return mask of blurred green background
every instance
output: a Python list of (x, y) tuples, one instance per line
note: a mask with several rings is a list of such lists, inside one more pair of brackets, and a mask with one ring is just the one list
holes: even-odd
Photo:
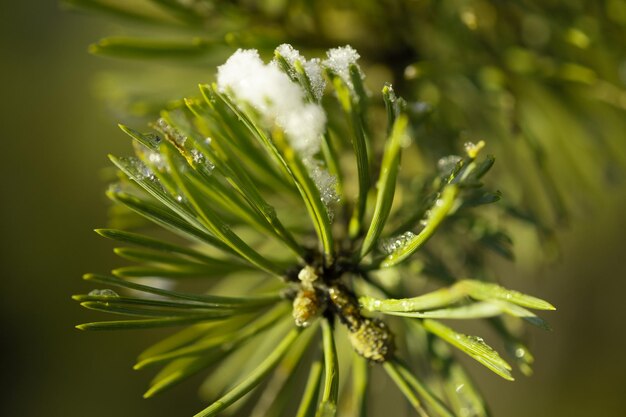
[[(113, 256), (111, 243), (97, 237), (91, 230), (106, 224), (105, 184), (101, 177), (102, 169), (108, 166), (107, 153), (124, 153), (129, 143), (116, 126), (117, 120), (93, 94), (92, 82), (96, 72), (121, 64), (86, 54), (86, 45), (106, 33), (111, 24), (92, 16), (63, 12), (54, 1), (1, 3), (0, 8), (0, 65), (2, 78), (2, 150), (1, 259), (2, 376), (5, 382), (0, 407), (1, 416), (190, 416), (201, 407), (192, 380), (153, 400), (140, 399), (151, 374), (130, 369), (137, 352), (161, 335), (154, 331), (109, 334), (80, 332), (72, 326), (87, 319), (88, 314), (69, 298), (73, 294), (90, 290), (79, 278), (87, 271), (106, 272), (119, 263)], [(471, 362), (468, 366), (482, 387), (496, 417), (547, 416), (624, 416), (623, 394), (626, 383), (626, 338), (623, 303), (626, 288), (626, 265), (624, 261), (626, 192), (623, 181), (610, 186), (599, 185), (605, 198), (598, 204), (592, 204), (558, 234), (563, 254), (551, 265), (504, 264), (499, 267), (509, 286), (550, 300), (559, 310), (546, 316), (555, 330), (549, 334), (533, 330), (531, 345), (536, 355), (535, 376), (508, 383)], [(614, 132), (621, 137), (626, 147), (626, 132)], [(207, 67), (207, 77), (215, 70)]]

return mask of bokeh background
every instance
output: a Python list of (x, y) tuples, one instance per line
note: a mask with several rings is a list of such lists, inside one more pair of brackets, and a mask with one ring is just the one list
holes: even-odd
[[(102, 170), (108, 166), (107, 153), (124, 153), (129, 147), (126, 137), (116, 127), (116, 118), (94, 94), (93, 81), (95, 73), (121, 64), (88, 55), (86, 45), (109, 31), (111, 23), (96, 17), (62, 11), (54, 1), (18, 2), (0, 2), (0, 71), (1, 79), (0, 170), (2, 185), (0, 205), (0, 310), (2, 351), (0, 416), (81, 416), (190, 416), (201, 407), (195, 391), (197, 385), (190, 381), (157, 398), (144, 401), (141, 397), (151, 374), (130, 369), (136, 354), (161, 335), (156, 331), (108, 334), (75, 331), (74, 325), (86, 319), (86, 313), (69, 296), (90, 290), (80, 277), (85, 271), (105, 272), (120, 264), (111, 253), (112, 245), (91, 231), (107, 223)], [(533, 331), (531, 344), (536, 356), (535, 376), (508, 383), (475, 364), (468, 364), (491, 405), (494, 417), (551, 416), (624, 417), (624, 395), (626, 384), (626, 313), (626, 263), (624, 259), (626, 224), (626, 189), (622, 172), (613, 185), (598, 184), (603, 200), (578, 213), (558, 235), (562, 254), (551, 264), (507, 264), (503, 269), (510, 287), (541, 296), (556, 305), (559, 310), (546, 316), (555, 330), (550, 333)], [(626, 132), (614, 132), (626, 147)], [(214, 70), (207, 67), (207, 78)]]

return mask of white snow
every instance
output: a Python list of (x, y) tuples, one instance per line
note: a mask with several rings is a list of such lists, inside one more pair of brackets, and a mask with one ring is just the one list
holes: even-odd
[[(275, 124), (282, 128), (292, 148), (300, 155), (319, 191), (322, 199), (332, 217), (330, 204), (339, 201), (336, 192), (336, 179), (326, 171), (314, 157), (320, 151), (321, 141), (326, 128), (326, 113), (320, 104), (307, 102), (303, 88), (282, 71), (275, 61), (265, 64), (256, 50), (245, 50), (239, 49), (223, 65), (218, 67), (217, 85), (220, 92), (233, 95), (237, 99), (248, 103), (259, 112), (268, 129)], [(304, 66), (308, 76), (320, 90), (320, 98), (324, 88), (319, 61), (306, 61), (297, 50), (286, 44), (280, 46), (277, 50), (290, 64), (298, 59)]]
[(265, 118), (265, 122), (269, 125), (276, 123), (285, 131), (292, 147), (306, 156), (310, 156), (319, 152), (321, 137), (325, 130), (326, 124), (326, 114), (319, 104), (306, 103), (304, 92), (301, 87), (290, 79), (288, 75), (281, 71), (275, 62), (264, 64), (256, 50), (243, 50), (239, 49), (222, 66), (218, 67), (217, 81), (218, 89), (222, 92), (232, 93), (237, 99), (245, 101), (251, 105)]
[(278, 125), (281, 126), (287, 135), (293, 148), (304, 156), (311, 156), (319, 153), (321, 142), (321, 136), (325, 130), (326, 118), (326, 114), (319, 104), (307, 103), (298, 108), (295, 108), (291, 111), (280, 114), (277, 118)]
[(293, 65), (297, 60), (303, 63), (307, 60), (300, 54), (299, 50), (294, 49), (292, 45), (284, 43), (279, 46), (274, 50), (286, 59), (289, 63)]
[(259, 56), (258, 51), (254, 50), (246, 50), (238, 49), (223, 65), (218, 67), (217, 84), (220, 91), (234, 94), (236, 98), (247, 102), (272, 122), (279, 116), (289, 112), (294, 109), (302, 106), (304, 96), (299, 86), (291, 81), (275, 64), (266, 65)]
[[(291, 66), (295, 66), (295, 62), (298, 61), (302, 66), (311, 84), (311, 88), (314, 96), (317, 101), (321, 100), (326, 84), (322, 72), (322, 66), (320, 58), (314, 58), (310, 60), (306, 60), (300, 53), (299, 51), (295, 49), (289, 44), (283, 44), (276, 48), (276, 52), (282, 56)], [(290, 75), (295, 76), (295, 73)]]
[[(336, 191), (337, 185), (337, 179), (321, 166), (319, 162), (313, 159), (308, 159), (304, 161), (309, 171), (309, 174), (315, 183), (319, 191), (322, 202), (328, 207), (330, 207), (334, 204), (339, 203), (340, 199)], [(332, 221), (332, 213), (329, 209), (329, 213)]]
[(346, 46), (331, 49), (327, 51), (327, 59), (322, 62), (322, 65), (338, 75), (351, 90), (353, 90), (353, 84), (350, 76), (349, 69), (352, 64), (356, 65), (360, 56), (357, 51), (347, 44)]

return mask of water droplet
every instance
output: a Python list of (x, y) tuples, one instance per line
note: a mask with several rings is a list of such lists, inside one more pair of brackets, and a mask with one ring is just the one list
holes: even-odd
[(179, 201), (177, 202), (182, 203), (184, 201), (184, 197), (181, 195), (177, 195), (176, 197), (176, 201)]
[(381, 305), (382, 305), (381, 300), (375, 300), (373, 303), (374, 310), (375, 309), (379, 309)]
[(94, 289), (87, 294), (90, 296), (111, 297), (119, 297), (119, 295), (114, 291), (110, 289)]
[(411, 309), (411, 305), (407, 300), (403, 300), (401, 303), (401, 307), (402, 311), (410, 311)]
[(147, 159), (157, 170), (162, 171), (166, 169), (166, 164), (165, 160), (162, 155), (158, 152), (150, 151), (152, 152), (147, 152), (146, 157), (147, 155)]
[(495, 350), (488, 345), (487, 345), (482, 337), (474, 336), (466, 336), (467, 340), (470, 342), (480, 345), (480, 348), (483, 349), (488, 352), (492, 352)]
[(211, 145), (212, 141), (212, 138), (211, 137), (207, 137), (204, 139), (204, 143), (207, 145)]
[(211, 161), (207, 159), (203, 153), (196, 149), (193, 149), (190, 151), (193, 162), (196, 166), (203, 166), (208, 172), (212, 172), (214, 170), (215, 166)]
[(520, 347), (515, 350), (515, 356), (520, 359), (524, 357), (526, 355), (526, 351), (525, 349)]
[(401, 235), (381, 240), (379, 246), (382, 251), (388, 254), (390, 254), (402, 248), (410, 242), (416, 235), (410, 231), (406, 231)]
[(156, 127), (169, 139), (175, 143), (180, 146), (184, 145), (187, 139), (188, 138), (179, 131), (167, 123), (166, 119), (159, 118), (156, 123)]
[(146, 179), (153, 180), (155, 179), (155, 176), (151, 169), (142, 162), (142, 161), (135, 157), (127, 157), (123, 158), (120, 158), (120, 161), (124, 163), (131, 173), (135, 176), (137, 181), (142, 181)]
[(466, 384), (462, 383), (455, 388), (455, 392), (458, 393), (462, 391), (464, 389), (465, 385)]
[(192, 158), (194, 162), (194, 163), (199, 164), (204, 162), (205, 158), (205, 156), (200, 152), (196, 149), (192, 149), (191, 152)]
[(162, 118), (160, 118), (156, 121), (156, 125), (161, 129), (166, 130), (170, 128), (169, 124)]

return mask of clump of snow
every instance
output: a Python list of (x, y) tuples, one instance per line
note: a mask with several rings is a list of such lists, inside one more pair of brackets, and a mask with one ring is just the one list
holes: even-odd
[[(317, 101), (321, 100), (326, 84), (322, 72), (322, 67), (321, 60), (318, 58), (307, 60), (301, 55), (299, 51), (295, 49), (289, 44), (283, 44), (276, 48), (275, 52), (282, 56), (292, 67), (298, 62), (301, 64), (310, 82), (312, 91), (314, 96)], [(296, 73), (292, 73), (291, 76), (295, 77)]]
[(351, 65), (357, 65), (357, 61), (360, 57), (357, 51), (347, 44), (346, 46), (331, 49), (327, 51), (327, 59), (322, 62), (322, 65), (338, 75), (348, 87), (353, 91), (354, 87), (350, 76), (349, 69)]
[(304, 156), (311, 156), (319, 152), (321, 143), (321, 135), (324, 132), (326, 123), (326, 114), (319, 104), (307, 103), (299, 107), (279, 115), (276, 120), (277, 124), (282, 127), (290, 141), (291, 146), (298, 152)]
[(261, 59), (257, 50), (245, 50), (239, 49), (222, 65), (218, 67), (217, 78), (218, 89), (222, 92), (233, 94), (236, 98), (247, 102), (272, 122), (280, 115), (288, 113), (292, 109), (303, 106), (303, 94), (298, 85), (294, 83), (275, 65), (266, 65)]
[[(330, 204), (339, 201), (336, 192), (336, 179), (326, 171), (314, 157), (320, 150), (322, 136), (326, 128), (326, 113), (319, 104), (307, 102), (305, 92), (300, 85), (290, 79), (289, 75), (281, 71), (275, 60), (265, 65), (256, 50), (245, 50), (239, 49), (222, 66), (218, 67), (217, 85), (220, 92), (231, 94), (237, 99), (246, 102), (256, 109), (269, 127), (275, 124), (282, 128), (292, 148), (300, 155), (319, 191), (330, 217), (332, 217)], [(324, 87), (319, 60), (306, 61), (297, 50), (286, 44), (281, 46), (276, 50), (290, 63), (300, 61), (311, 81), (319, 91), (314, 88), (314, 92), (320, 97)]]
[(258, 51), (238, 49), (222, 66), (218, 67), (217, 80), (218, 89), (222, 92), (232, 93), (237, 99), (245, 101), (251, 105), (265, 118), (268, 125), (276, 123), (284, 130), (293, 148), (309, 156), (319, 151), (321, 136), (324, 132), (326, 123), (326, 115), (321, 106), (306, 102), (304, 92), (299, 85), (292, 81), (287, 74), (281, 71), (275, 62), (265, 64), (259, 56)]

